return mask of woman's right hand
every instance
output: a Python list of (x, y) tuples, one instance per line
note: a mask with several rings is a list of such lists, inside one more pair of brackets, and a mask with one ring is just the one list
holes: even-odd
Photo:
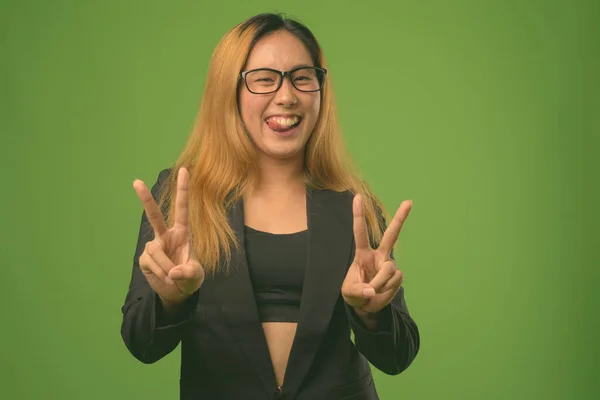
[(203, 269), (193, 254), (188, 227), (189, 211), (189, 174), (185, 168), (181, 168), (178, 174), (174, 224), (172, 228), (168, 228), (159, 207), (147, 186), (140, 180), (135, 180), (133, 186), (144, 207), (148, 219), (154, 231), (154, 239), (146, 244), (145, 249), (139, 259), (139, 265), (150, 286), (159, 296), (166, 309), (174, 308), (193, 294), (201, 286), (205, 276)]

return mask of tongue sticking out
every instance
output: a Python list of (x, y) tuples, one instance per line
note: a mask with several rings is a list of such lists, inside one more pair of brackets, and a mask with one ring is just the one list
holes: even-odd
[(269, 118), (271, 119), (267, 120), (267, 124), (272, 131), (283, 132), (289, 130), (295, 127), (299, 124), (300, 120), (298, 120), (294, 123), (290, 124), (283, 123), (279, 123), (275, 118)]

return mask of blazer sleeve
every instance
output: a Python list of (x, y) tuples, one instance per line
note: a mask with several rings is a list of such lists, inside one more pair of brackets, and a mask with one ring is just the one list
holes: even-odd
[[(198, 299), (197, 292), (187, 300), (175, 314), (165, 314), (158, 296), (149, 285), (139, 266), (139, 259), (145, 248), (146, 243), (154, 239), (154, 233), (145, 213), (143, 211), (133, 262), (133, 266), (130, 283), (124, 304), (121, 309), (122, 315), (121, 335), (126, 346), (133, 356), (144, 363), (153, 363), (164, 357), (176, 348), (195, 309)], [(171, 170), (162, 170), (151, 190), (153, 197), (157, 200), (163, 185)], [(166, 215), (166, 209), (163, 209), (163, 215)]]
[[(415, 358), (420, 348), (420, 337), (417, 325), (410, 314), (405, 301), (404, 290), (402, 285), (391, 302), (379, 312), (379, 321), (377, 331), (368, 330), (364, 324), (351, 307), (344, 303), (351, 327), (355, 337), (355, 344), (357, 348), (367, 359), (371, 364), (381, 371), (389, 375), (397, 375), (409, 367)], [(381, 216), (380, 222), (385, 226), (385, 219)], [(376, 244), (372, 243), (373, 248), (377, 248)], [(391, 258), (394, 258), (392, 250)]]

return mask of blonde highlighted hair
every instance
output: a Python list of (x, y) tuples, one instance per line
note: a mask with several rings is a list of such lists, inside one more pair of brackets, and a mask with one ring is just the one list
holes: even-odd
[[(220, 263), (224, 258), (226, 266), (231, 258), (232, 250), (240, 245), (228, 222), (227, 211), (253, 184), (258, 171), (258, 153), (243, 125), (238, 106), (238, 91), (246, 89), (238, 80), (249, 54), (256, 42), (266, 35), (275, 31), (286, 30), (300, 39), (307, 47), (317, 67), (327, 68), (326, 62), (319, 45), (310, 30), (300, 23), (279, 14), (261, 14), (242, 22), (226, 33), (215, 48), (210, 63), (203, 96), (193, 129), (183, 150), (165, 183), (159, 199), (159, 205), (167, 210), (166, 220), (169, 227), (173, 224), (176, 189), (177, 172), (180, 167), (186, 167), (190, 174), (189, 228), (193, 247), (198, 260), (208, 274), (217, 272)], [(371, 241), (378, 244), (382, 236), (381, 215), (384, 211), (383, 206), (354, 169), (344, 144), (336, 110), (330, 79), (326, 78), (321, 94), (320, 114), (305, 149), (305, 177), (307, 187), (318, 190), (325, 189), (340, 192), (347, 191), (362, 195), (366, 220)]]

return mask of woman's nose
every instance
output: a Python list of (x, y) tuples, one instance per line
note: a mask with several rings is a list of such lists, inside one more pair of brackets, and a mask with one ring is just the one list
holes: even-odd
[(276, 93), (276, 97), (275, 99), (276, 103), (281, 105), (287, 108), (292, 105), (297, 103), (296, 90), (289, 79), (285, 79), (289, 77), (284, 77), (280, 88)]

